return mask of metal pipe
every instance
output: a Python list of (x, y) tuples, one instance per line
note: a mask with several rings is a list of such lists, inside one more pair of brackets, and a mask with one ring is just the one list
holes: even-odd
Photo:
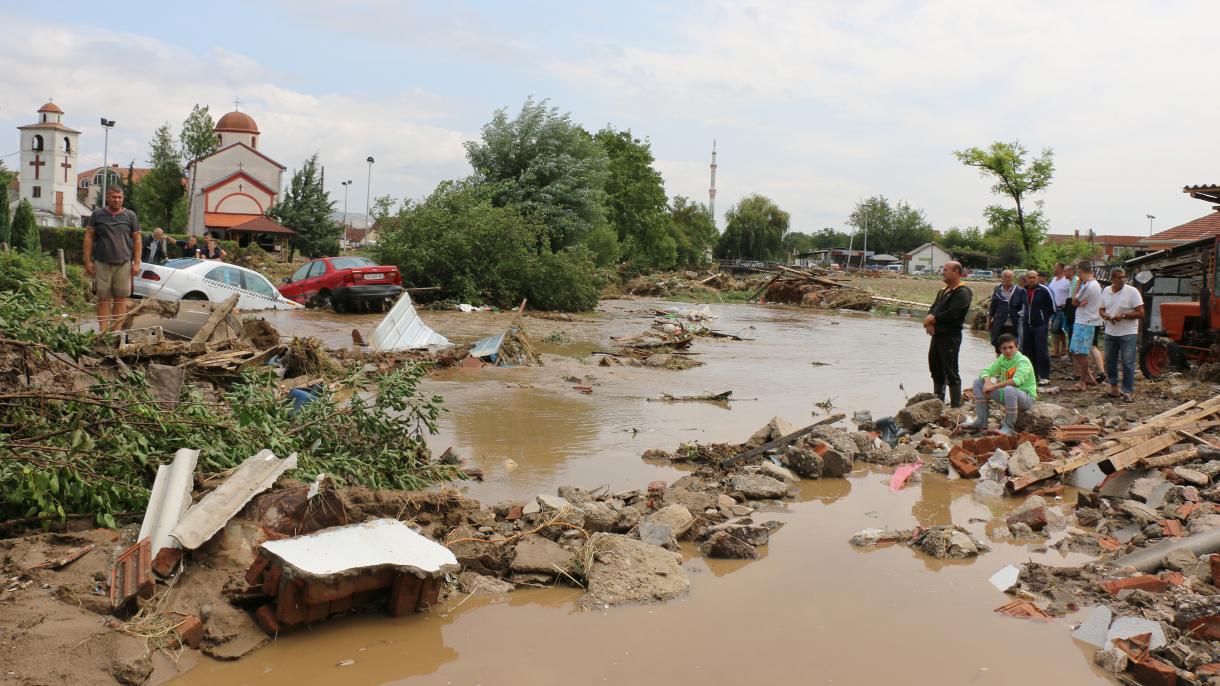
[(1185, 538), (1168, 539), (1128, 555), (1112, 560), (1110, 564), (1119, 567), (1131, 567), (1144, 572), (1151, 572), (1162, 566), (1164, 559), (1169, 553), (1179, 550), (1186, 550), (1197, 556), (1220, 551), (1220, 526)]

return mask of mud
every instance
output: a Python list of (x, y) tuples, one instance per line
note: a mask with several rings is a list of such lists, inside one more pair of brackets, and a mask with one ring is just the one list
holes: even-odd
[[(682, 545), (690, 593), (666, 604), (576, 613), (579, 588), (519, 590), (507, 595), (458, 595), (433, 612), (396, 619), (370, 615), (339, 619), (277, 641), (237, 663), (204, 662), (179, 683), (463, 683), (558, 684), (601, 682), (1008, 684), (1049, 683), (1109, 683), (1090, 663), (1091, 651), (1071, 643), (1065, 619), (1049, 625), (998, 616), (990, 611), (1010, 600), (986, 581), (997, 568), (1032, 561), (1051, 566), (1076, 566), (1091, 556), (1045, 548), (1045, 541), (990, 538), (1021, 499), (975, 498), (972, 481), (951, 481), (925, 468), (897, 494), (887, 488), (892, 470), (860, 464), (848, 478), (799, 482), (797, 497), (760, 513), (785, 525), (755, 560), (706, 560), (686, 541)], [(901, 319), (816, 313), (786, 307), (712, 306), (718, 328), (753, 341), (698, 339), (691, 349), (705, 365), (684, 371), (598, 365), (592, 351), (611, 344), (610, 338), (646, 328), (658, 303), (610, 301), (595, 315), (574, 320), (526, 318), (533, 339), (556, 341), (542, 345), (545, 366), (525, 369), (446, 369), (431, 376), (425, 389), (443, 395), (449, 409), (431, 446), (438, 453), (449, 446), (485, 470), (486, 481), (464, 484), (464, 491), (485, 503), (531, 499), (566, 484), (626, 490), (657, 480), (674, 481), (692, 468), (639, 459), (649, 449), (669, 451), (685, 442), (740, 444), (776, 414), (799, 426), (833, 411), (871, 410), (875, 418), (893, 413), (930, 384), (923, 361), (928, 340), (916, 322)], [(925, 527), (957, 525), (992, 549), (981, 557), (939, 560), (907, 546), (857, 550), (847, 540), (863, 528)], [(310, 334), (335, 347), (350, 345), (352, 327), (371, 330), (378, 317), (310, 312), (266, 317), (286, 336)], [(512, 314), (423, 311), (424, 321), (459, 344), (506, 329)], [(965, 376), (995, 355), (984, 338), (967, 336), (960, 359)], [(648, 397), (727, 391), (733, 389), (734, 403), (648, 403)]]

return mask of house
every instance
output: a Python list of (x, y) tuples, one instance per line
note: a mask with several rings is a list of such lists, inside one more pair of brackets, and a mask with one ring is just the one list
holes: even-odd
[(852, 250), (841, 248), (833, 248), (831, 249), (821, 249), (804, 252), (795, 253), (791, 262), (792, 266), (807, 268), (812, 267), (828, 268), (835, 266), (842, 268), (848, 266), (861, 266), (870, 259), (874, 251)]
[(1147, 250), (1152, 251), (1165, 249), (1203, 238), (1220, 235), (1220, 184), (1206, 184), (1184, 187), (1183, 192), (1194, 198), (1214, 203), (1211, 213), (1156, 234), (1140, 241), (1141, 245)]
[[(82, 172), (77, 175), (77, 199), (83, 206), (93, 209), (97, 206), (96, 201), (100, 194), (105, 178), (103, 168), (99, 166)], [(109, 179), (105, 181), (106, 187), (126, 187), (128, 176), (130, 172), (132, 185), (139, 182), (152, 169), (136, 167), (121, 168), (117, 163), (112, 163), (109, 172)]]
[(1075, 240), (1090, 242), (1095, 246), (1095, 251), (1091, 258), (1095, 261), (1109, 262), (1130, 252), (1132, 256), (1147, 252), (1148, 248), (1140, 243), (1144, 238), (1140, 236), (1109, 234), (1096, 234), (1090, 231), (1083, 234), (1077, 228), (1072, 235), (1062, 234), (1051, 234), (1046, 236), (1046, 242), (1051, 243), (1062, 243)]
[(943, 265), (952, 260), (951, 254), (939, 245), (930, 242), (922, 245), (904, 254), (902, 259), (904, 266), (904, 272), (909, 273), (928, 271), (935, 273), (939, 271)]

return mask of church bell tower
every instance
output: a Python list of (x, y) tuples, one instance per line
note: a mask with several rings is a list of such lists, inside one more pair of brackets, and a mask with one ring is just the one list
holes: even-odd
[(80, 207), (76, 197), (78, 165), (78, 140), (80, 132), (63, 124), (64, 111), (51, 100), (37, 110), (38, 120), (34, 123), (19, 127), (21, 141), (19, 168), (20, 199), (29, 200), (42, 224), (77, 226), (81, 223)]

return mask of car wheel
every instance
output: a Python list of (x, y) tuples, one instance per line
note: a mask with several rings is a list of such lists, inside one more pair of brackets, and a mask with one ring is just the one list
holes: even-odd
[(201, 301), (208, 301), (209, 299), (205, 293), (197, 291), (193, 291), (184, 295), (182, 299), (184, 300)]
[(344, 313), (344, 309), (337, 299), (334, 298), (331, 293), (327, 291), (324, 291), (319, 294), (318, 299), (319, 305), (320, 307), (332, 309), (335, 313), (340, 314)]

